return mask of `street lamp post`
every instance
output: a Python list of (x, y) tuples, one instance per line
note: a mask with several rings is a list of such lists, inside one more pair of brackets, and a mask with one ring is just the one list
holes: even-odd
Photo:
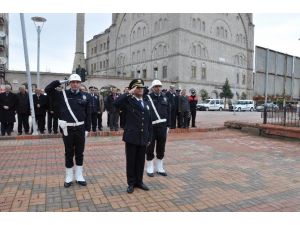
[(37, 31), (38, 41), (37, 46), (38, 44), (37, 53), (37, 88), (40, 88), (40, 57), (40, 34), (44, 24), (46, 21), (46, 19), (42, 17), (34, 17), (30, 18), (32, 19), (36, 27)]
[(26, 34), (25, 23), (24, 14), (22, 13), (20, 13), (21, 26), (22, 30), (23, 43), (24, 53), (25, 62), (27, 78), (28, 88), (29, 96), (30, 106), (32, 121), (32, 125), (33, 135), (38, 135), (37, 129), (37, 125), (36, 123), (34, 106), (33, 102), (32, 87), (31, 77), (29, 63), (28, 51), (27, 44)]

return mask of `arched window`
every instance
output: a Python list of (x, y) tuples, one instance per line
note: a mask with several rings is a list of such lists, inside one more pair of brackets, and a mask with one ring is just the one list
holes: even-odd
[(140, 51), (138, 49), (137, 54), (137, 62), (140, 62)]
[(193, 45), (192, 50), (192, 55), (195, 56), (196, 56), (196, 47), (197, 46)]
[(202, 21), (202, 29), (204, 33), (205, 31), (205, 23), (206, 22)]
[(154, 28), (155, 32), (157, 32), (159, 27), (158, 26), (158, 22), (155, 22), (155, 27)]
[(217, 27), (217, 36), (220, 36), (220, 29), (221, 28)]
[(227, 30), (225, 30), (225, 37), (227, 40)]
[(142, 28), (138, 27), (137, 32), (137, 38), (140, 38), (141, 36), (141, 29)]
[(197, 22), (198, 26), (197, 24), (199, 30), (201, 30), (201, 21), (198, 17)]
[(162, 25), (163, 21), (161, 17), (159, 20), (159, 29), (160, 31), (163, 27), (163, 23)]
[(136, 32), (134, 30), (132, 36), (133, 40), (134, 40), (136, 36)]
[(132, 62), (135, 62), (135, 52), (132, 52)]
[(163, 49), (163, 56), (167, 56), (167, 46), (164, 46)]
[(146, 36), (146, 27), (143, 27), (143, 36)]
[(164, 20), (164, 26), (163, 26), (165, 30), (167, 27), (167, 23), (168, 21), (166, 17)]
[(192, 28), (196, 28), (196, 19), (194, 17), (192, 20)]
[(145, 61), (146, 59), (146, 53), (144, 48), (142, 51), (142, 61)]

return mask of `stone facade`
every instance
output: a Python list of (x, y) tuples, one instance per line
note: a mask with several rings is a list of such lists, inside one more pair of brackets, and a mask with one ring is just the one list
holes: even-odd
[(235, 14), (231, 13), (207, 14), (203, 13), (193, 14), (135, 14), (118, 13), (112, 15), (112, 25), (102, 33), (94, 36), (91, 40), (87, 41), (87, 52), (86, 63), (89, 76), (95, 80), (99, 79), (100, 86), (105, 79), (115, 79), (119, 82), (113, 85), (123, 88), (120, 84), (127, 83), (134, 77), (144, 78), (148, 86), (155, 77), (163, 82), (165, 89), (170, 84), (174, 84), (180, 88), (195, 88), (198, 93), (204, 88), (212, 98), (221, 93), (221, 87), (228, 78), (232, 88), (240, 96), (244, 91), (250, 99), (253, 94), (253, 64), (254, 42), (254, 28), (252, 14)]
[[(5, 63), (7, 64), (3, 64), (3, 62), (0, 62), (0, 70), (3, 71), (7, 70), (8, 66), (8, 62), (9, 50), (8, 45), (9, 47), (9, 25), (8, 27), (9, 22), (9, 18), (8, 13), (0, 13), (0, 33), (1, 31), (0, 40), (0, 56), (3, 60), (5, 58), (7, 62)], [(4, 76), (3, 78), (0, 74), (0, 84), (4, 83)]]

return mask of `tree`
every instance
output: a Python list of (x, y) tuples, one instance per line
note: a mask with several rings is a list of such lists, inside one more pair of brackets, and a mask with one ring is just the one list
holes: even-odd
[(226, 109), (226, 104), (227, 98), (231, 99), (233, 97), (233, 93), (232, 93), (230, 85), (228, 80), (226, 77), (226, 80), (222, 88), (222, 92), (220, 93), (220, 97), (223, 98), (225, 98), (224, 105), (224, 109)]
[(205, 89), (201, 89), (203, 90), (200, 90), (200, 95), (202, 100), (204, 100), (208, 99), (208, 93)]
[(247, 98), (247, 94), (244, 92), (242, 92), (241, 98), (242, 100), (246, 100)]

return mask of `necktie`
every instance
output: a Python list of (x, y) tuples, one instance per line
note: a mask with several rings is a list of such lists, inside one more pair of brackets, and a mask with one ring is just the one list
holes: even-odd
[(144, 105), (142, 100), (139, 100), (139, 102), (142, 108), (144, 108)]

